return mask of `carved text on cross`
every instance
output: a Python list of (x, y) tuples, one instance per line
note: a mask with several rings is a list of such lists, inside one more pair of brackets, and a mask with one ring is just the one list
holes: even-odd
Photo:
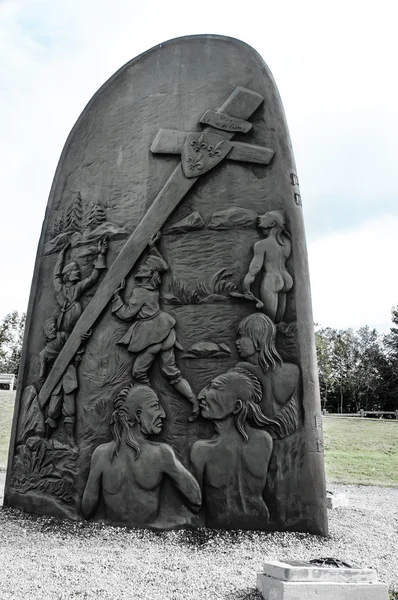
[(199, 121), (208, 126), (201, 132), (190, 132), (167, 129), (160, 129), (151, 146), (151, 153), (181, 154), (181, 166), (185, 176), (189, 178), (197, 177), (211, 169), (225, 158), (235, 161), (241, 161), (267, 165), (272, 159), (275, 153), (272, 149), (257, 145), (238, 142), (229, 142), (230, 138), (237, 133), (246, 133), (251, 130), (252, 124), (242, 119), (236, 118), (221, 112), (208, 110)]

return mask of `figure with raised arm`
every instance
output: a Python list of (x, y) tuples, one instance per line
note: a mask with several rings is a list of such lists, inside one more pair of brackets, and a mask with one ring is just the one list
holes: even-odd
[(56, 300), (60, 307), (61, 311), (57, 321), (57, 330), (65, 332), (69, 335), (82, 314), (82, 308), (80, 300), (85, 291), (95, 284), (99, 278), (102, 270), (106, 269), (106, 261), (105, 257), (108, 247), (107, 238), (98, 242), (98, 255), (93, 267), (92, 272), (90, 276), (82, 280), (79, 265), (75, 262), (71, 262), (65, 265), (65, 255), (71, 244), (67, 244), (60, 252), (55, 265), (53, 277), (53, 282)]
[(111, 421), (112, 441), (97, 447), (92, 456), (89, 474), (82, 501), (82, 515), (87, 519), (93, 516), (102, 496), (106, 512), (106, 516), (111, 522), (131, 526), (153, 525), (160, 510), (161, 499), (160, 490), (163, 482), (167, 476), (179, 491), (192, 511), (197, 512), (201, 505), (201, 491), (196, 480), (177, 458), (172, 448), (168, 444), (152, 441), (148, 438), (161, 434), (165, 413), (156, 394), (149, 386), (137, 384), (126, 388), (116, 397)]
[(258, 217), (258, 225), (265, 237), (254, 244), (254, 255), (251, 261), (248, 272), (244, 278), (242, 288), (245, 297), (253, 300), (257, 300), (253, 295), (251, 287), (257, 277), (261, 272), (260, 291), (261, 303), (257, 303), (258, 308), (262, 307), (263, 312), (275, 322), (282, 322), (286, 308), (286, 295), (293, 285), (293, 280), (286, 267), (286, 263), (291, 253), (291, 243), (290, 236), (286, 230), (284, 217), (279, 211), (270, 211)]
[(124, 280), (115, 292), (111, 309), (112, 313), (120, 319), (126, 321), (133, 321), (133, 325), (118, 343), (127, 346), (128, 351), (136, 355), (133, 367), (133, 378), (138, 383), (149, 384), (149, 371), (156, 358), (159, 357), (161, 371), (176, 390), (192, 404), (192, 414), (188, 419), (193, 422), (199, 415), (199, 406), (195, 395), (188, 381), (183, 378), (181, 372), (176, 363), (175, 348), (179, 346), (176, 338), (175, 327), (176, 321), (170, 314), (160, 309), (160, 289), (162, 274), (167, 271), (168, 266), (161, 254), (155, 247), (160, 238), (160, 232), (151, 237), (149, 245), (149, 254), (144, 264), (139, 267), (135, 275), (136, 285), (128, 304), (124, 303), (120, 295), (121, 290), (126, 286)]

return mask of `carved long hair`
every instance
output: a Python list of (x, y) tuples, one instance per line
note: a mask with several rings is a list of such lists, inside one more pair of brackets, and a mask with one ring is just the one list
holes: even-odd
[(249, 337), (252, 341), (258, 353), (258, 363), (265, 374), (270, 368), (274, 371), (277, 365), (282, 365), (283, 361), (276, 348), (275, 344), (276, 330), (275, 326), (271, 320), (267, 315), (260, 313), (254, 313), (243, 319), (238, 326), (238, 334), (243, 337)]
[[(241, 408), (234, 415), (235, 425), (237, 429), (242, 436), (245, 444), (248, 442), (248, 436), (246, 430), (246, 423), (247, 419), (251, 420), (259, 427), (265, 428), (275, 426), (276, 424), (273, 419), (268, 418), (263, 414), (259, 405), (262, 399), (262, 387), (258, 378), (252, 373), (245, 368), (236, 367), (217, 377), (212, 382), (212, 386), (219, 395), (219, 390), (222, 385), (227, 386), (228, 392), (233, 392), (237, 399), (241, 400)], [(232, 376), (238, 375), (238, 380)]]
[(140, 448), (138, 443), (133, 434), (133, 428), (136, 422), (131, 420), (130, 412), (126, 403), (127, 396), (132, 392), (139, 392), (139, 388), (143, 388), (147, 386), (135, 385), (130, 385), (122, 390), (114, 400), (114, 409), (111, 418), (111, 430), (114, 442), (114, 445), (111, 451), (111, 462), (117, 456), (122, 440), (135, 451), (135, 460), (137, 459), (140, 453)]
[[(262, 215), (258, 215), (260, 229), (264, 229), (275, 230), (275, 238), (280, 246), (285, 246), (285, 237), (291, 241), (291, 237), (289, 233), (286, 229), (286, 224), (284, 215), (278, 211), (270, 211)], [(263, 219), (270, 220), (270, 224), (263, 224)]]
[(284, 246), (285, 244), (284, 235), (290, 240), (290, 236), (285, 227), (285, 218), (280, 212), (276, 211), (271, 211), (265, 214), (271, 215), (275, 222), (274, 226), (277, 230), (275, 236), (275, 237), (279, 245)]

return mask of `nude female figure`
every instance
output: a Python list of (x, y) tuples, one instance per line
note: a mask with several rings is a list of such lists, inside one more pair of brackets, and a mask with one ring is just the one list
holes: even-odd
[(291, 253), (291, 242), (290, 237), (285, 228), (285, 219), (279, 211), (270, 211), (258, 217), (258, 226), (266, 238), (254, 243), (254, 255), (246, 275), (243, 281), (243, 291), (245, 296), (254, 299), (251, 288), (258, 274), (262, 271), (262, 279), (260, 285), (260, 298), (263, 305), (262, 310), (274, 322), (279, 322), (283, 320), (286, 307), (286, 295), (293, 285), (293, 280), (286, 268), (286, 263)]

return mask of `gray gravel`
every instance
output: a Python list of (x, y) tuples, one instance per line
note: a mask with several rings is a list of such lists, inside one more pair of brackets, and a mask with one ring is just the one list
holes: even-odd
[[(330, 485), (328, 489), (347, 492), (350, 503), (349, 507), (329, 511), (330, 537), (326, 539), (303, 534), (282, 533), (268, 534), (243, 532), (235, 533), (217, 533), (202, 529), (195, 533), (184, 531), (157, 534), (147, 531), (108, 527), (97, 524), (75, 523), (52, 518), (27, 515), (19, 511), (8, 509), (0, 510), (0, 600), (70, 599), (199, 600), (253, 600), (259, 598), (255, 590), (256, 572), (260, 570), (265, 557), (276, 558), (307, 559), (327, 556), (338, 557), (350, 563), (375, 568), (381, 580), (389, 584), (392, 589), (398, 590), (398, 543), (398, 489), (362, 486)], [(4, 473), (0, 473), (0, 499), (4, 482)]]

